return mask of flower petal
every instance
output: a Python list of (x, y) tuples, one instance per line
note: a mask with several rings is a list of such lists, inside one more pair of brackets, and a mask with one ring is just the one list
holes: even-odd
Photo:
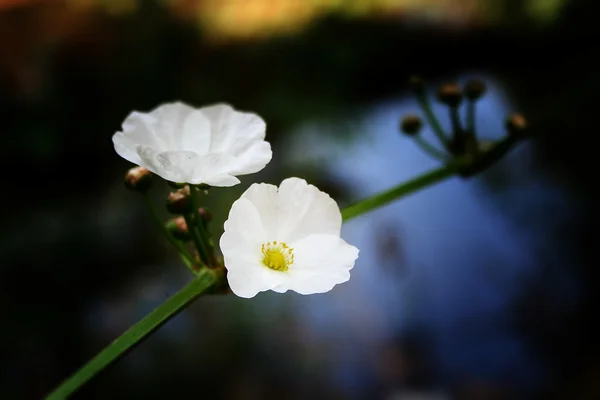
[(194, 110), (185, 118), (181, 134), (182, 135), (180, 144), (181, 150), (189, 150), (203, 156), (209, 152), (211, 139), (211, 125), (209, 120), (205, 117), (204, 113), (198, 110)]
[(232, 291), (238, 296), (248, 298), (255, 296), (259, 292), (269, 290), (276, 286), (280, 285), (284, 278), (280, 272), (269, 269), (262, 264), (261, 244), (265, 242), (266, 238), (258, 212), (252, 203), (244, 198), (239, 198), (233, 205), (225, 225), (225, 231), (220, 240), (220, 247), (224, 257), (225, 266), (228, 271), (227, 278)]
[(160, 148), (164, 144), (154, 135), (153, 128), (154, 118), (147, 114), (140, 113), (134, 111), (128, 115), (122, 125), (122, 131), (116, 132), (113, 136), (113, 142), (116, 152), (122, 157), (129, 161), (139, 165), (141, 160), (137, 150), (137, 145), (143, 145), (152, 148)]
[(200, 158), (195, 152), (185, 150), (183, 151), (170, 151), (159, 153), (157, 156), (157, 160), (161, 167), (161, 172), (157, 174), (166, 179), (175, 182), (190, 182), (190, 178), (192, 177)]
[(281, 272), (275, 271), (261, 265), (252, 263), (246, 263), (234, 261), (235, 267), (228, 270), (227, 277), (229, 285), (233, 293), (240, 297), (247, 298), (253, 297), (260, 292), (271, 290), (280, 286), (284, 276)]
[[(204, 155), (198, 157), (195, 164), (190, 172), (187, 182), (195, 184), (205, 183), (214, 186), (231, 186), (240, 182), (235, 178), (232, 180), (228, 171), (230, 166), (236, 162), (233, 156), (226, 153), (213, 153)], [(225, 185), (221, 185), (221, 182), (228, 183)]]
[(228, 104), (221, 103), (202, 108), (201, 111), (211, 123), (211, 129), (212, 139), (210, 151), (215, 153), (222, 152), (229, 152), (233, 155), (238, 155), (252, 142), (258, 140), (264, 140), (266, 129), (266, 123), (257, 115), (252, 113), (242, 112), (235, 110)]
[(349, 244), (339, 237), (334, 235), (314, 234), (289, 245), (293, 248), (295, 259), (287, 272), (288, 278), (282, 286), (301, 294), (323, 293), (330, 290), (337, 284), (345, 282), (350, 279), (350, 271), (353, 267), (359, 253), (357, 248)]
[(263, 169), (272, 159), (272, 152), (270, 143), (263, 141), (254, 141), (247, 147), (241, 151), (236, 156), (236, 161), (229, 171), (230, 174), (239, 175), (244, 175), (257, 172)]
[(199, 183), (204, 183), (211, 186), (220, 187), (229, 187), (237, 185), (241, 182), (239, 179), (234, 176), (226, 174), (221, 174), (219, 175), (215, 175), (205, 179)]
[(156, 137), (162, 141), (162, 145), (157, 149), (159, 152), (168, 151), (185, 150), (181, 145), (183, 140), (184, 132), (184, 124), (188, 116), (194, 112), (194, 108), (182, 102), (173, 102), (160, 105), (148, 114), (154, 119), (153, 128)]
[(237, 250), (241, 247), (246, 250), (250, 249), (256, 252), (260, 256), (260, 248), (261, 244), (267, 241), (268, 237), (264, 229), (259, 212), (253, 203), (247, 199), (242, 197), (234, 202), (224, 225), (224, 232), (220, 240), (220, 246), (224, 256), (226, 257), (238, 254)]
[(280, 184), (278, 196), (278, 237), (282, 240), (292, 242), (312, 234), (331, 234), (339, 237), (342, 223), (341, 212), (336, 202), (326, 193), (321, 191), (313, 185), (309, 185), (305, 180), (296, 177), (286, 179)]
[(278, 188), (274, 185), (263, 183), (254, 183), (242, 194), (240, 198), (244, 198), (250, 201), (255, 207), (259, 215), (266, 234), (270, 240), (280, 240), (282, 239), (277, 237), (278, 215), (277, 211), (279, 206), (278, 199)]

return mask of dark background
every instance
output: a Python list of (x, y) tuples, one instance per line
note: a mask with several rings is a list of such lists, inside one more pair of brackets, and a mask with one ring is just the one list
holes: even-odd
[[(276, 156), (263, 172), (244, 178), (238, 187), (216, 191), (206, 200), (216, 215), (213, 228), (217, 238), (230, 204), (254, 180), (276, 183), (288, 176), (301, 176), (328, 192), (343, 205), (371, 193), (351, 178), (359, 176), (347, 159), (361, 156), (394, 159), (394, 154), (377, 154), (361, 141), (377, 129), (395, 134), (402, 107), (386, 126), (370, 126), (369, 112), (407, 98), (409, 77), (418, 72), (432, 84), (476, 75), (490, 78), (491, 93), (502, 91), (503, 109), (491, 107), (497, 135), (503, 131), (501, 110), (522, 111), (531, 126), (532, 141), (526, 148), (475, 179), (453, 181), (457, 187), (477, 190), (479, 201), (494, 209), (500, 223), (485, 226), (495, 232), (505, 225), (516, 259), (526, 254), (530, 273), (511, 282), (500, 311), (465, 312), (487, 300), (485, 285), (457, 278), (452, 269), (469, 267), (471, 277), (497, 283), (497, 275), (514, 267), (493, 257), (483, 266), (476, 242), (463, 241), (447, 250), (462, 257), (460, 262), (429, 261), (445, 271), (446, 282), (471, 300), (449, 313), (434, 305), (451, 301), (437, 285), (425, 290), (406, 279), (435, 250), (404, 239), (430, 233), (398, 224), (384, 226), (368, 214), (354, 227), (355, 237), (375, 237), (386, 262), (368, 256), (372, 242), (353, 242), (362, 250), (355, 272), (391, 268), (388, 278), (411, 289), (392, 291), (387, 303), (356, 301), (374, 295), (380, 283), (360, 283), (361, 272), (329, 294), (310, 296), (263, 294), (252, 300), (217, 297), (201, 299), (119, 363), (89, 383), (74, 398), (91, 399), (117, 398), (332, 399), (397, 398), (407, 391), (443, 392), (461, 399), (600, 398), (600, 368), (597, 335), (599, 272), (597, 250), (598, 97), (600, 92), (598, 1), (354, 1), (338, 7), (288, 1), (12, 1), (0, 1), (0, 117), (3, 181), (0, 241), (0, 361), (0, 399), (40, 398), (131, 325), (185, 284), (189, 277), (147, 216), (141, 199), (123, 188), (122, 176), (130, 165), (113, 152), (111, 137), (131, 110), (147, 111), (166, 101), (181, 100), (197, 106), (226, 101), (239, 109), (255, 111), (265, 119)], [(363, 324), (364, 335), (355, 340), (339, 310), (321, 314), (320, 307), (333, 299), (351, 317), (384, 311), (383, 321), (399, 318), (403, 321), (383, 326)], [(419, 207), (423, 214), (455, 214), (454, 205), (432, 187)], [(493, 339), (499, 330), (509, 332), (530, 361), (508, 355)], [(460, 223), (434, 225), (450, 237), (483, 222), (467, 212)], [(336, 168), (309, 156), (332, 149), (347, 162)], [(366, 176), (387, 176), (389, 186), (413, 175), (373, 168)], [(164, 201), (168, 187), (160, 181), (152, 189), (158, 205)], [(288, 162), (305, 156), (289, 143), (307, 143), (306, 162)], [(404, 309), (389, 307), (410, 301), (417, 311), (410, 319)], [(308, 125), (324, 141), (304, 139)], [(398, 211), (388, 208), (389, 217), (410, 218)], [(397, 134), (399, 148), (412, 145)], [(435, 324), (435, 314), (452, 325)], [(508, 360), (496, 369), (495, 358)], [(420, 192), (410, 199), (419, 204)]]

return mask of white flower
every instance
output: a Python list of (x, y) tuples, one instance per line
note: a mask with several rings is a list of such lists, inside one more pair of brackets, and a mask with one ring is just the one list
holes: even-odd
[(198, 109), (180, 102), (161, 105), (148, 113), (133, 112), (126, 117), (121, 130), (113, 135), (113, 141), (116, 152), (122, 157), (131, 162), (147, 169), (169, 181), (196, 184), (204, 183), (213, 186), (232, 186), (240, 182), (235, 176), (259, 172), (271, 160), (272, 154), (270, 144), (265, 139), (266, 123), (256, 114), (237, 111), (227, 104), (218, 104)]
[(269, 184), (254, 184), (233, 204), (224, 227), (225, 231), (219, 242), (228, 272), (227, 278), (233, 293), (241, 297), (250, 298), (262, 291), (271, 290), (282, 293), (291, 290), (301, 294), (323, 293), (329, 291), (337, 284), (347, 281), (350, 277), (350, 272), (359, 253), (358, 249), (340, 238), (342, 219), (338, 204), (325, 193), (300, 178), (288, 178), (282, 182), (279, 188)]

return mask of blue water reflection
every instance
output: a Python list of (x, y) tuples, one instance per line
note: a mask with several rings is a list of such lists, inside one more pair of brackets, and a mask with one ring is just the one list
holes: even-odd
[[(546, 372), (516, 331), (509, 308), (525, 282), (544, 272), (534, 264), (532, 254), (544, 240), (515, 222), (515, 212), (522, 211), (523, 217), (537, 210), (553, 210), (551, 221), (565, 215), (569, 202), (559, 188), (554, 188), (530, 168), (533, 149), (526, 143), (508, 156), (496, 169), (505, 173), (517, 183), (493, 196), (479, 178), (466, 181), (456, 178), (452, 179), (345, 224), (343, 236), (362, 250), (350, 281), (327, 296), (314, 296), (297, 302), (308, 322), (336, 344), (337, 365), (332, 375), (350, 390), (368, 387), (370, 363), (364, 349), (374, 348), (406, 331), (417, 328), (432, 337), (434, 363), (440, 380), (449, 383), (462, 379), (493, 382), (528, 389), (535, 388), (544, 377)], [(305, 147), (320, 149), (313, 157), (324, 164), (331, 174), (342, 179), (362, 197), (390, 187), (435, 167), (437, 163), (418, 151), (410, 140), (399, 135), (397, 130), (399, 115), (419, 110), (413, 99), (400, 99), (386, 103), (366, 112), (362, 136), (348, 148), (335, 151), (318, 134), (319, 126), (304, 127), (301, 137)], [(493, 140), (503, 134), (504, 117), (512, 110), (499, 85), (491, 84), (489, 95), (478, 105), (477, 125), (482, 137)], [(390, 234), (396, 235), (398, 255), (387, 260), (383, 253)], [(561, 280), (563, 287), (555, 289), (568, 298), (574, 297), (574, 283), (567, 274)], [(436, 115), (447, 115), (447, 109), (437, 106)], [(433, 140), (432, 131), (425, 129), (424, 135)]]

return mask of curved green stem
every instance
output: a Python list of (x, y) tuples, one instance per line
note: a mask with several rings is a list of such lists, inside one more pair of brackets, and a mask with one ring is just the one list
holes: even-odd
[[(218, 275), (224, 271), (215, 269), (202, 268), (196, 275), (195, 279), (119, 337), (51, 393), (46, 399), (51, 400), (65, 399), (101, 371), (124, 355), (162, 325), (178, 313), (186, 306), (224, 277)], [(416, 192), (422, 189), (440, 182), (460, 172), (462, 167), (455, 161), (438, 168), (404, 183), (349, 206), (342, 210), (342, 219), (346, 221)], [(479, 172), (503, 156), (519, 141), (513, 137), (508, 137), (495, 145), (482, 159), (475, 163), (473, 172)], [(165, 227), (160, 223), (161, 229)]]
[(416, 178), (399, 185), (395, 187), (358, 202), (345, 208), (342, 212), (342, 219), (346, 221), (372, 210), (383, 206), (402, 197), (406, 196), (426, 187), (437, 183), (454, 175), (458, 170), (455, 164), (449, 163), (449, 164), (426, 173)]
[(147, 206), (153, 219), (158, 227), (163, 233), (169, 241), (177, 250), (182, 260), (187, 267), (191, 271), (195, 274), (196, 272), (194, 268), (192, 256), (189, 253), (183, 244), (176, 239), (168, 232), (160, 218), (148, 193), (144, 193), (144, 198)]
[(137, 323), (98, 354), (73, 375), (66, 380), (48, 396), (46, 400), (64, 400), (97, 374), (131, 350), (145, 338), (181, 311), (189, 304), (215, 283), (217, 279), (215, 272), (205, 268), (199, 273), (195, 279)]

